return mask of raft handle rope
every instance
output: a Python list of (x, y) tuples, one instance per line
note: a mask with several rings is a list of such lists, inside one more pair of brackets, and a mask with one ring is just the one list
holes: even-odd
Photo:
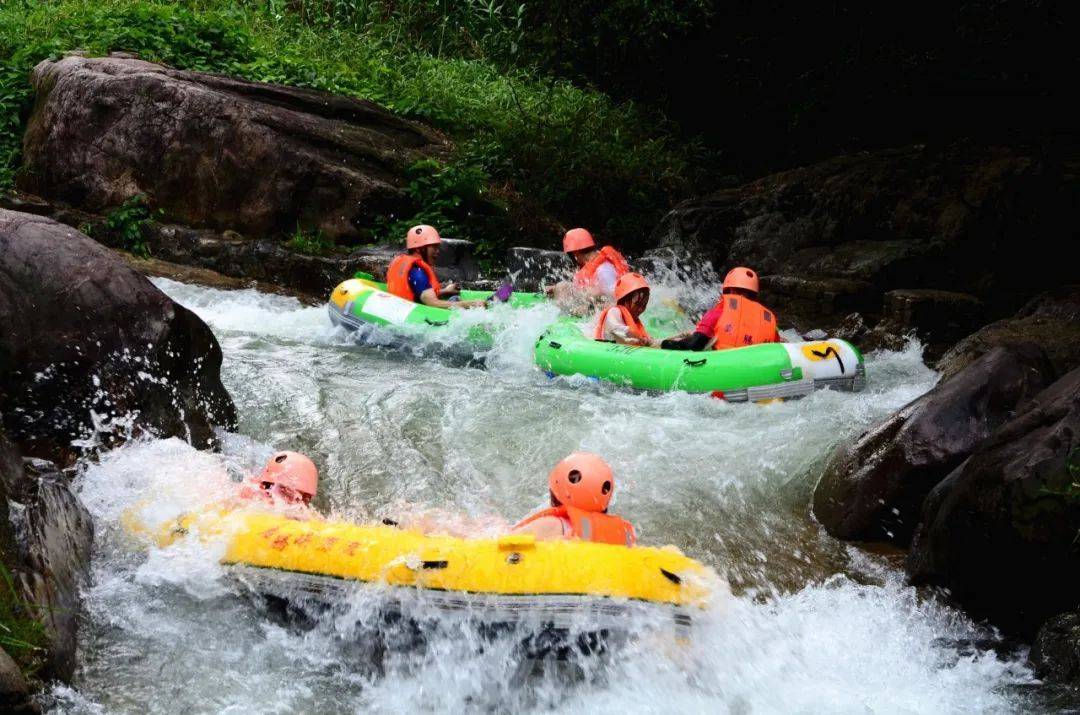
[(552, 341), (549, 341), (549, 346), (556, 350), (561, 348), (562, 347), (561, 343), (556, 342)]
[(449, 321), (447, 320), (438, 321), (434, 321), (430, 319), (425, 317), (424, 321), (427, 325), (439, 327), (447, 325)]
[(675, 584), (680, 585), (682, 581), (682, 578), (676, 574), (669, 571), (663, 568), (660, 568), (662, 575)]
[(691, 360), (685, 357), (683, 361), (687, 366), (694, 367), (698, 367), (707, 364), (707, 358), (703, 358), (698, 360)]

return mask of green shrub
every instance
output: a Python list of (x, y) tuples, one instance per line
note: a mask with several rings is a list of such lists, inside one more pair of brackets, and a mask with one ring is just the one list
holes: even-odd
[(285, 246), (289, 249), (303, 254), (321, 256), (326, 255), (334, 251), (336, 247), (334, 240), (321, 232), (306, 233), (298, 227), (293, 235), (286, 241)]
[(150, 209), (144, 196), (139, 195), (130, 198), (122, 204), (108, 212), (101, 224), (82, 226), (83, 232), (110, 245), (126, 250), (140, 257), (147, 258), (151, 253), (147, 240), (147, 224), (161, 217), (161, 211)]

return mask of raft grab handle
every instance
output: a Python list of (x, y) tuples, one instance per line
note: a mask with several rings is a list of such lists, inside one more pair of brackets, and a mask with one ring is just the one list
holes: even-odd
[(663, 568), (660, 568), (662, 575), (672, 582), (677, 585), (681, 585), (682, 581), (682, 578), (676, 574), (667, 570)]
[(425, 317), (424, 321), (427, 325), (439, 327), (447, 325), (449, 321), (447, 320), (438, 321), (434, 321), (430, 319)]
[(684, 358), (683, 363), (690, 367), (698, 367), (707, 364), (707, 358), (703, 358), (698, 360), (691, 360), (687, 358)]

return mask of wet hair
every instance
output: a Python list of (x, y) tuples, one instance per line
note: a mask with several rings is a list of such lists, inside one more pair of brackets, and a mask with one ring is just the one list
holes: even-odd
[(562, 503), (556, 496), (553, 492), (549, 492), (551, 507), (558, 507), (562, 506)]
[(758, 292), (736, 287), (724, 288), (722, 292), (725, 295), (738, 295), (746, 297), (750, 299), (756, 299), (759, 294)]

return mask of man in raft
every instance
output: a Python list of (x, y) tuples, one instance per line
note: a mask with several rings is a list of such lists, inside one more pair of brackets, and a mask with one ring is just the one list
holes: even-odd
[(448, 283), (445, 287), (440, 285), (433, 267), (441, 245), (441, 238), (436, 229), (428, 225), (418, 225), (409, 229), (406, 236), (406, 253), (395, 257), (388, 268), (387, 279), (387, 291), (404, 299), (430, 306), (448, 309), (486, 307), (483, 300), (464, 301), (455, 300), (460, 292), (456, 284)]
[(255, 503), (282, 510), (289, 516), (303, 517), (314, 516), (314, 511), (309, 506), (318, 489), (318, 469), (311, 459), (299, 453), (290, 451), (282, 451), (275, 454), (269, 459), (261, 473), (252, 477), (242, 484), (237, 494), (238, 500), (244, 503)]
[(655, 347), (659, 343), (652, 339), (640, 319), (648, 304), (650, 295), (650, 288), (645, 278), (636, 273), (626, 273), (617, 280), (614, 291), (616, 305), (606, 308), (598, 315), (593, 335), (594, 339), (628, 345)]
[(633, 527), (628, 521), (607, 512), (614, 491), (615, 479), (611, 467), (600, 457), (592, 453), (576, 452), (559, 462), (549, 474), (550, 507), (530, 515), (515, 526), (512, 533), (531, 533), (539, 540), (573, 539), (628, 546), (633, 546), (637, 540)]
[(755, 271), (745, 267), (735, 267), (724, 278), (721, 295), (716, 305), (705, 314), (692, 333), (673, 337), (662, 341), (659, 346), (664, 349), (700, 351), (711, 347), (718, 350), (772, 342), (783, 342), (778, 332), (775, 313), (758, 302), (759, 288), (759, 278)]
[(571, 282), (561, 282), (544, 290), (556, 300), (565, 302), (576, 296), (583, 295), (591, 299), (598, 298), (612, 298), (618, 278), (629, 272), (629, 266), (624, 257), (611, 246), (597, 247), (595, 240), (589, 231), (583, 228), (575, 228), (566, 232), (563, 239), (563, 251), (571, 256), (578, 268)]

